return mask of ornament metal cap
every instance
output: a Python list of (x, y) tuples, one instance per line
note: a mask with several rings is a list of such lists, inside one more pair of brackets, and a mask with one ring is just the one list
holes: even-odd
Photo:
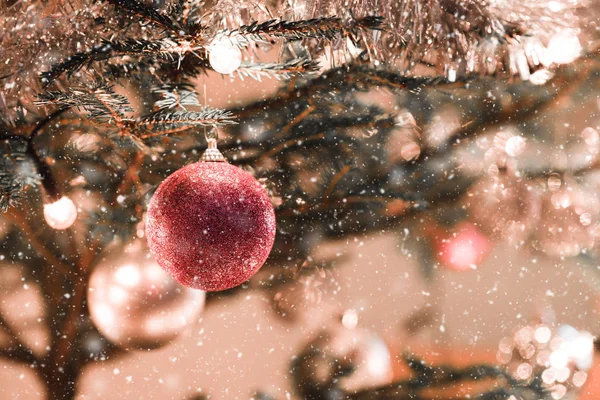
[(201, 162), (226, 162), (227, 160), (217, 148), (217, 134), (215, 129), (209, 133), (205, 134), (208, 146), (207, 148), (201, 157)]

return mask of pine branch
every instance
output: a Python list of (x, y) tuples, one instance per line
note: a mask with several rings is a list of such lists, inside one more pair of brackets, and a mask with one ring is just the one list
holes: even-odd
[(13, 176), (5, 171), (0, 170), (0, 213), (5, 212), (11, 207), (16, 205), (22, 200), (23, 185), (16, 181)]
[(103, 43), (94, 47), (90, 51), (77, 53), (69, 57), (64, 61), (51, 67), (50, 70), (41, 74), (41, 80), (45, 88), (64, 73), (69, 77), (84, 67), (88, 67), (94, 62), (107, 60), (116, 57), (120, 57), (128, 55), (137, 56), (150, 56), (165, 60), (175, 60), (175, 57), (181, 57), (192, 50), (186, 42), (178, 43), (168, 39), (162, 39), (154, 41), (139, 39), (122, 39), (124, 40), (103, 41)]
[(134, 0), (103, 0), (115, 6), (117, 10), (128, 15), (132, 14), (155, 25), (171, 31), (172, 33), (179, 34), (182, 30), (180, 24), (169, 15), (166, 15), (161, 13), (151, 6)]
[(174, 67), (173, 62), (166, 62), (160, 63), (157, 70), (157, 74), (166, 78), (165, 80), (169, 82), (178, 82), (185, 81), (192, 77), (195, 77), (201, 73), (212, 69), (207, 58), (203, 52), (189, 52), (180, 56), (177, 60), (177, 64)]
[(82, 87), (72, 87), (65, 91), (50, 91), (38, 95), (37, 105), (46, 105), (50, 104), (57, 105), (62, 108), (76, 108), (87, 113), (89, 118), (101, 122), (110, 122), (119, 123), (123, 121), (125, 113), (134, 111), (128, 100), (125, 96), (114, 93), (110, 86), (98, 83), (89, 88)]
[(264, 77), (286, 80), (298, 75), (307, 74), (318, 71), (319, 66), (317, 62), (304, 58), (300, 58), (281, 63), (261, 63), (243, 64), (236, 72), (241, 78), (248, 77), (259, 81)]
[(451, 86), (461, 86), (480, 77), (473, 75), (459, 76), (456, 80), (450, 80), (446, 77), (442, 76), (408, 76), (387, 70), (383, 69), (379, 69), (369, 65), (363, 65), (354, 64), (341, 66), (325, 72), (320, 76), (308, 82), (298, 90), (310, 90), (312, 91), (337, 89), (341, 91), (353, 90), (367, 90), (373, 87), (385, 87), (389, 89), (402, 90), (408, 90), (413, 92), (417, 92), (425, 88), (429, 88), (442, 86), (446, 87)]
[(383, 18), (375, 16), (369, 16), (348, 22), (336, 17), (318, 18), (306, 20), (293, 21), (279, 20), (278, 19), (266, 21), (261, 23), (255, 22), (251, 24), (242, 26), (233, 30), (220, 32), (220, 34), (229, 37), (233, 43), (240, 47), (246, 46), (252, 42), (272, 42), (274, 38), (284, 39), (288, 41), (294, 41), (308, 38), (332, 40), (340, 35), (345, 36), (352, 36), (356, 35), (358, 31), (367, 29), (374, 30), (381, 29)]
[(351, 64), (342, 66), (329, 70), (318, 76), (300, 82), (295, 86), (281, 92), (278, 96), (268, 99), (258, 101), (254, 103), (232, 111), (241, 117), (266, 108), (282, 108), (289, 104), (294, 102), (301, 98), (314, 97), (318, 98), (325, 94), (330, 96), (336, 93), (350, 93), (354, 91), (366, 91), (372, 88), (386, 88), (398, 91), (406, 90), (416, 93), (424, 89), (439, 87), (448, 88), (461, 87), (481, 77), (474, 75), (459, 76), (456, 80), (450, 80), (443, 76), (408, 76), (387, 70), (378, 68), (368, 65)]
[(441, 86), (448, 87), (450, 86), (459, 87), (480, 77), (475, 75), (463, 75), (451, 80), (444, 76), (408, 76), (400, 74), (387, 70), (375, 69), (369, 66), (353, 66), (348, 69), (349, 79), (358, 81), (370, 87), (382, 86), (391, 89), (406, 89), (414, 92), (418, 92), (426, 88), (438, 87)]
[(153, 61), (149, 60), (151, 62), (146, 62), (147, 60), (137, 60), (134, 62), (105, 62), (98, 70), (98, 74), (108, 78), (112, 81), (116, 81), (121, 78), (126, 78), (133, 80), (142, 81), (150, 74), (153, 68)]
[(162, 111), (142, 117), (137, 123), (141, 126), (146, 126), (160, 134), (161, 131), (169, 129), (198, 126), (216, 126), (236, 124), (233, 114), (227, 111), (207, 107), (200, 111), (184, 111), (164, 112)]
[[(308, 38), (332, 39), (339, 35), (355, 37), (359, 31), (367, 29), (379, 29), (383, 20), (379, 17), (367, 17), (347, 22), (335, 17), (290, 22), (286, 21), (274, 20), (246, 25), (232, 31), (220, 32), (217, 36), (228, 36), (234, 44), (243, 47), (254, 41), (271, 42), (273, 38), (283, 38), (287, 40), (296, 40)], [(99, 45), (94, 47), (89, 51), (76, 53), (62, 62), (52, 66), (50, 70), (41, 74), (41, 81), (45, 87), (65, 73), (69, 77), (84, 67), (89, 67), (92, 63), (126, 55), (137, 56), (150, 56), (158, 59), (174, 61), (177, 57), (181, 63), (185, 55), (191, 53), (196, 49), (192, 43), (185, 40), (178, 42), (168, 39), (162, 39), (154, 41), (139, 39), (126, 39), (122, 40), (104, 41)], [(283, 71), (290, 68), (297, 72), (307, 69), (314, 69), (313, 65), (300, 59), (278, 69), (273, 65), (265, 65), (260, 71), (270, 71), (274, 77), (278, 70), (280, 75), (287, 76)], [(128, 3), (133, 0), (113, 0), (120, 3), (124, 2)], [(201, 64), (204, 59), (200, 58), (193, 63)], [(249, 72), (247, 76), (254, 76)]]

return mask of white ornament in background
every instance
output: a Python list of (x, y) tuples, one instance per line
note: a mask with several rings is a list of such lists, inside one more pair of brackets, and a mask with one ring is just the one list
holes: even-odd
[(94, 269), (90, 277), (87, 296), (88, 306), (92, 320), (100, 332), (114, 344), (127, 349), (152, 349), (161, 347), (171, 342), (196, 321), (203, 309), (205, 300), (205, 292), (184, 287), (172, 279), (156, 262), (151, 256), (143, 239), (136, 239), (121, 248), (116, 242), (113, 248), (105, 249), (106, 257)]
[(231, 43), (229, 40), (223, 38), (219, 39), (215, 39), (208, 47), (209, 59), (209, 63), (214, 70), (222, 74), (230, 74), (240, 67), (242, 59), (242, 54), (239, 48)]
[(73, 201), (68, 197), (65, 196), (60, 199), (52, 203), (46, 204), (45, 203), (43, 212), (45, 220), (52, 229), (62, 230), (66, 229), (73, 225), (77, 217), (78, 213), (77, 208)]

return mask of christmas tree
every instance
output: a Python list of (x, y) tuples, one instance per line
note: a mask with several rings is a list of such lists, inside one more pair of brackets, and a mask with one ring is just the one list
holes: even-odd
[(599, 394), (593, 356), (599, 318), (600, 166), (600, 7), (597, 1), (431, 0), (372, 1), (274, 0), (270, 1), (6, 0), (0, 6), (0, 338), (2, 398), (115, 398), (392, 399), (592, 399)]

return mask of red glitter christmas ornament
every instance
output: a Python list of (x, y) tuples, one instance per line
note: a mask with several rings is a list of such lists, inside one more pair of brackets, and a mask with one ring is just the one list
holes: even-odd
[(275, 239), (276, 223), (274, 209), (266, 191), (252, 175), (226, 162), (216, 147), (216, 139), (209, 139), (209, 147), (200, 162), (188, 165), (169, 176), (158, 188), (149, 204), (146, 223), (146, 231), (149, 248), (158, 263), (175, 279), (183, 285), (207, 291), (222, 291), (239, 285), (254, 275), (267, 259)]

